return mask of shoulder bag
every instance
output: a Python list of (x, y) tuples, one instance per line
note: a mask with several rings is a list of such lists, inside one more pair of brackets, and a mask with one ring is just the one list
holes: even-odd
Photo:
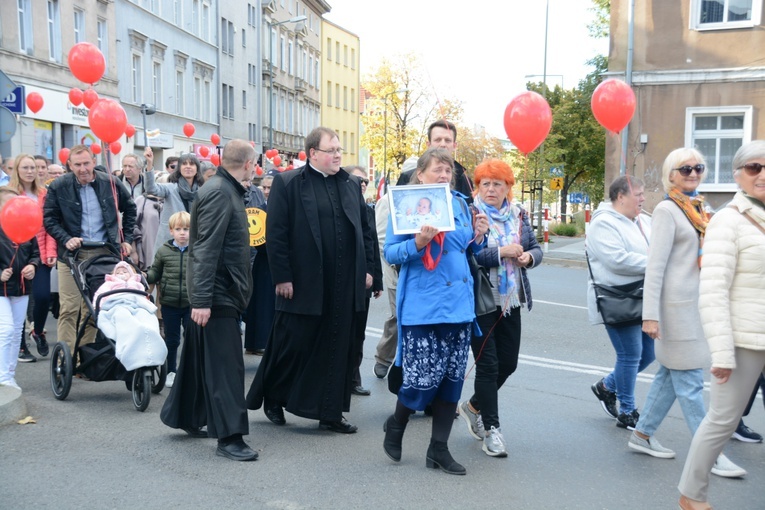
[(613, 327), (620, 327), (640, 324), (642, 320), (643, 290), (644, 279), (622, 285), (608, 286), (595, 283), (588, 256), (586, 256), (589, 272), (596, 298), (597, 308), (603, 319), (604, 324)]

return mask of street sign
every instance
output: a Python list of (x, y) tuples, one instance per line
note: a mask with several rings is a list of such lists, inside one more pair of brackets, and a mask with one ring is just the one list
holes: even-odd
[(561, 177), (557, 177), (550, 179), (550, 189), (553, 190), (561, 190), (563, 189), (564, 179)]
[(26, 113), (25, 96), (25, 87), (22, 85), (14, 88), (12, 92), (0, 102), (0, 105), (4, 106), (13, 113), (23, 115)]
[(568, 198), (568, 202), (574, 204), (581, 204), (583, 201), (583, 193), (579, 192), (575, 192), (573, 193), (569, 193)]
[(556, 167), (552, 167), (549, 172), (552, 177), (561, 177), (565, 174), (563, 168)]
[(0, 106), (0, 143), (9, 141), (14, 135), (16, 131), (16, 116), (4, 106)]

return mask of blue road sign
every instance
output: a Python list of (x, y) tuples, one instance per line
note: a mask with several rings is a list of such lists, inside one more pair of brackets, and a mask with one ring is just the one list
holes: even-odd
[(25, 87), (22, 85), (16, 87), (9, 95), (0, 102), (0, 105), (4, 106), (13, 113), (22, 115), (26, 113), (25, 96)]

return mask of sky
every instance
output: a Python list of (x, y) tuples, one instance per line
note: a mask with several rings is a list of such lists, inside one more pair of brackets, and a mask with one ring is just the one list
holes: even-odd
[(357, 0), (327, 0), (332, 9), (325, 18), (360, 37), (360, 63), (362, 78), (378, 67), (382, 57), (394, 58), (396, 54), (412, 52), (420, 55), (436, 96), (461, 100), (465, 111), (464, 123), (482, 125), (494, 136), (506, 138), (503, 126), (504, 110), (513, 97), (525, 91), (526, 81), (542, 81), (545, 51), (545, 7), (549, 1), (547, 64), (547, 82), (550, 87), (561, 84), (568, 89), (574, 88), (590, 70), (585, 62), (596, 55), (608, 53), (608, 39), (596, 40), (589, 36), (587, 26), (594, 18), (591, 0), (420, 0), (390, 0), (383, 2), (364, 2)]

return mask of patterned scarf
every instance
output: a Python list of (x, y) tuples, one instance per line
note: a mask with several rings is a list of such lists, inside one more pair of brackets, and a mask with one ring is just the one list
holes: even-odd
[(666, 197), (678, 205), (699, 235), (699, 246), (698, 261), (699, 267), (701, 267), (702, 251), (706, 227), (709, 220), (709, 216), (705, 211), (703, 206), (705, 198), (696, 191), (689, 193), (682, 192), (676, 188), (672, 188)]
[[(500, 248), (512, 244), (520, 244), (520, 230), (521, 226), (520, 209), (513, 203), (505, 200), (499, 210), (481, 200), (480, 196), (475, 196), (474, 204), (478, 210), (486, 214), (490, 220), (489, 233), (497, 242)], [(503, 312), (507, 314), (511, 308), (521, 307), (515, 271), (516, 267), (511, 260), (501, 258), (498, 270), (498, 289), (501, 300)]]

